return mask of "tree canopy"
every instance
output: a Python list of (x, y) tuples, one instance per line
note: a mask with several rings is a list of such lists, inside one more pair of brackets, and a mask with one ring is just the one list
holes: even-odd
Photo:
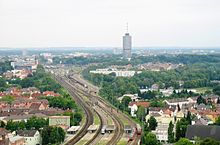
[(180, 138), (178, 142), (175, 143), (175, 145), (192, 145), (194, 144), (187, 139), (185, 138)]
[(42, 135), (42, 143), (43, 145), (54, 144), (60, 144), (64, 141), (65, 137), (65, 131), (60, 127), (56, 127), (48, 126), (44, 128), (41, 133)]
[(155, 130), (157, 126), (157, 122), (155, 118), (152, 116), (151, 116), (148, 121), (149, 126), (150, 130)]

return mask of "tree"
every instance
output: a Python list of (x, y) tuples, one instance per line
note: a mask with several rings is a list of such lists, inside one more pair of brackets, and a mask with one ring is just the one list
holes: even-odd
[(200, 145), (220, 145), (220, 142), (212, 138), (207, 138), (203, 140), (200, 142)]
[(60, 144), (64, 141), (65, 137), (65, 132), (62, 128), (58, 127), (46, 126), (48, 127), (44, 127), (44, 128), (41, 133), (42, 133), (42, 143), (43, 145), (52, 144)]
[(182, 139), (178, 139), (180, 140), (174, 144), (176, 145), (193, 145), (193, 143), (189, 141), (189, 140), (185, 138), (180, 138)]
[(220, 126), (220, 115), (216, 120), (215, 124)]
[(187, 113), (186, 119), (189, 123), (190, 125), (192, 120), (191, 112), (189, 110)]
[(174, 129), (174, 125), (173, 125), (172, 121), (170, 121), (168, 129), (168, 141), (169, 143), (173, 143), (175, 141), (173, 129)]
[(74, 125), (79, 125), (80, 121), (81, 123), (82, 118), (82, 114), (78, 112), (74, 113), (73, 119), (74, 117), (73, 122), (74, 120)]
[(18, 122), (14, 122), (11, 120), (10, 120), (7, 122), (6, 129), (11, 131), (12, 132), (18, 130), (19, 126), (18, 128)]
[(122, 106), (123, 106), (123, 110), (127, 110), (128, 106), (128, 104), (132, 101), (130, 97), (128, 96), (124, 96), (121, 102)]
[(177, 120), (176, 129), (176, 141), (177, 141), (181, 138), (185, 137), (186, 130), (188, 125), (189, 125), (189, 122), (185, 119), (187, 118), (184, 118), (180, 119), (178, 122)]
[(157, 139), (155, 134), (148, 132), (150, 133), (145, 134), (143, 141), (143, 144), (146, 145), (160, 145), (160, 143)]
[(139, 106), (141, 107), (138, 107), (137, 113), (135, 114), (137, 114), (137, 118), (141, 121), (144, 121), (146, 113), (145, 112), (145, 108), (143, 106)]
[(149, 126), (150, 130), (155, 130), (157, 126), (157, 122), (155, 118), (152, 116), (151, 116), (148, 121)]
[(213, 91), (216, 95), (220, 95), (220, 85), (217, 85), (217, 86), (213, 88)]
[(220, 104), (220, 98), (218, 96), (217, 103), (218, 104)]
[(6, 95), (8, 96), (3, 96), (0, 100), (0, 101), (4, 101), (8, 103), (9, 104), (11, 104), (15, 99), (15, 97), (10, 95)]
[(6, 80), (5, 79), (0, 77), (0, 91), (5, 91), (7, 87)]
[(151, 107), (165, 107), (165, 103), (161, 101), (151, 101), (150, 106)]
[(26, 129), (34, 129), (39, 130), (39, 129), (44, 127), (48, 125), (48, 121), (43, 118), (39, 118), (35, 116), (34, 116), (30, 118), (29, 118), (26, 123), (26, 125), (25, 123)]
[(201, 96), (200, 95), (197, 99), (197, 104), (203, 104), (201, 103), (206, 104), (206, 100)]
[(141, 98), (146, 99), (152, 99), (156, 97), (157, 93), (156, 91), (149, 91), (151, 90), (148, 91), (141, 94), (139, 94)]
[(7, 125), (2, 121), (0, 121), (0, 127), (3, 128)]

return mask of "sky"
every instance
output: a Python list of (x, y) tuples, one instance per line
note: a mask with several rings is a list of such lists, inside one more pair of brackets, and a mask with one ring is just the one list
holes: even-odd
[(134, 47), (220, 47), (220, 0), (0, 0), (0, 47), (122, 47), (122, 37), (126, 31), (126, 23), (128, 22), (129, 28), (129, 32), (133, 40), (132, 42)]

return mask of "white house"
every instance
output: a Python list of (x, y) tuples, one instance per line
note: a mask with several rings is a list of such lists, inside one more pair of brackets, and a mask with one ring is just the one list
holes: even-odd
[(40, 131), (34, 130), (20, 130), (16, 132), (18, 133), (17, 134), (22, 137), (24, 137), (25, 141), (25, 145), (40, 145), (42, 141), (41, 136), (39, 132)]
[(135, 102), (140, 100), (141, 98), (137, 95), (139, 94), (125, 94), (117, 99), (121, 102), (124, 97), (127, 96), (131, 98), (132, 102)]
[(180, 107), (181, 109), (183, 105), (191, 104), (195, 104), (196, 102), (196, 100), (194, 100), (191, 98), (175, 98), (177, 99), (164, 100), (165, 103), (170, 106), (175, 106), (179, 105)]
[(158, 124), (158, 125), (155, 131), (152, 131), (153, 134), (154, 132), (155, 136), (156, 134), (157, 140), (167, 142), (168, 140), (168, 130), (169, 124)]
[(143, 106), (141, 107), (147, 108), (151, 105), (150, 104), (149, 102), (142, 101), (138, 102), (133, 102), (129, 103), (128, 109), (129, 108), (131, 112), (130, 113), (132, 117), (136, 117), (136, 113), (138, 109), (138, 107)]

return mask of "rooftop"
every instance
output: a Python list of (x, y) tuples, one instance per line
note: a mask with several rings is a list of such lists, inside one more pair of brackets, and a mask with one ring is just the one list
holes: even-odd
[(17, 131), (17, 133), (19, 136), (28, 137), (33, 137), (37, 132), (37, 130), (21, 130)]
[(195, 137), (204, 138), (210, 137), (215, 139), (219, 141), (220, 141), (220, 126), (214, 126), (216, 125), (211, 126), (205, 125), (189, 125), (187, 128), (186, 134), (186, 138), (191, 139), (189, 140), (194, 140)]

